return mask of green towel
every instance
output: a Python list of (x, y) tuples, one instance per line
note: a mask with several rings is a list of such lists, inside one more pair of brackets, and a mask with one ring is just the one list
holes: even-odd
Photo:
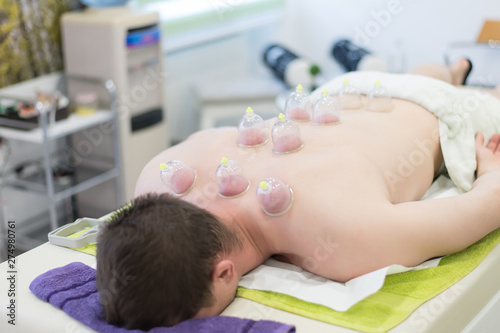
[[(491, 251), (500, 241), (500, 229), (499, 228), (476, 243), (457, 253), (444, 257), (437, 267), (391, 275), (387, 276), (383, 287), (376, 293), (356, 304), (345, 312), (339, 312), (318, 304), (311, 303), (280, 293), (238, 287), (237, 296), (245, 298), (272, 307), (328, 323), (364, 332), (385, 332), (402, 322), (416, 309), (422, 304), (447, 289), (460, 280), (474, 269)], [(95, 255), (96, 245), (92, 244), (76, 250), (90, 254)]]
[(422, 304), (450, 287), (472, 271), (491, 251), (500, 241), (500, 229), (497, 229), (476, 243), (457, 253), (444, 257), (437, 267), (391, 275), (387, 276), (383, 287), (379, 291), (356, 304), (345, 312), (339, 312), (318, 304), (311, 303), (286, 295), (274, 292), (249, 289), (242, 287), (238, 287), (237, 296), (249, 299), (269, 306), (324, 322), (364, 332), (386, 332), (403, 321)]

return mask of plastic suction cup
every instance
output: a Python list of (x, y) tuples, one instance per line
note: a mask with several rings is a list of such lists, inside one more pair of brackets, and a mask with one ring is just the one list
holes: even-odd
[(240, 196), (244, 194), (250, 187), (250, 181), (244, 176), (242, 167), (236, 162), (223, 157), (219, 166), (216, 171), (216, 179), (218, 187), (219, 196), (223, 198), (232, 198)]
[(367, 110), (371, 111), (382, 112), (387, 112), (392, 109), (391, 96), (387, 88), (380, 84), (380, 81), (376, 80), (374, 85), (372, 89), (369, 91), (368, 95)]
[(312, 107), (310, 102), (309, 95), (304, 92), (302, 87), (299, 83), (296, 88), (296, 91), (291, 93), (288, 97), (285, 103), (285, 114), (287, 118), (292, 120), (299, 121), (307, 121), (311, 120)]
[(336, 124), (340, 122), (340, 113), (338, 104), (334, 97), (328, 96), (327, 90), (323, 89), (322, 93), (322, 97), (315, 103), (313, 111), (313, 124), (318, 125), (325, 125)]
[(257, 147), (265, 144), (268, 140), (268, 135), (266, 132), (265, 125), (263, 119), (259, 115), (255, 114), (252, 108), (248, 107), (245, 114), (239, 122), (238, 127), (238, 145), (244, 147)]
[(168, 162), (160, 164), (160, 176), (161, 180), (168, 188), (172, 194), (178, 196), (182, 196), (188, 193), (194, 186), (197, 180), (197, 175), (196, 170), (187, 165), (180, 161), (176, 160), (172, 160)]
[(261, 181), (257, 190), (257, 197), (262, 210), (268, 215), (273, 216), (279, 216), (285, 214), (292, 206), (294, 198), (294, 194), (291, 188), (280, 180), (270, 177)]
[(346, 78), (342, 87), (338, 95), (339, 104), (341, 109), (356, 109), (361, 107), (362, 103), (360, 93), (356, 86), (352, 86)]
[(300, 134), (300, 130), (298, 126), (292, 121), (287, 119), (283, 113), (279, 113), (278, 120), (273, 126), (272, 131), (273, 149), (274, 153), (281, 154), (292, 153), (297, 151), (301, 149), (304, 145), (303, 141)]

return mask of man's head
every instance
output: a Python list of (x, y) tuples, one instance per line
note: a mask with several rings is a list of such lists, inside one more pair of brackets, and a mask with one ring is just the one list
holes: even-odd
[[(136, 198), (128, 207), (121, 210), (100, 231), (97, 249), (97, 284), (101, 301), (107, 322), (131, 329), (139, 328), (145, 330), (159, 326), (171, 326), (181, 321), (197, 316), (216, 314), (213, 309), (225, 308), (220, 303), (233, 296), (237, 283), (233, 263), (225, 258), (231, 251), (242, 246), (234, 232), (205, 210), (166, 194), (149, 194)], [(224, 283), (228, 284), (222, 289)]]

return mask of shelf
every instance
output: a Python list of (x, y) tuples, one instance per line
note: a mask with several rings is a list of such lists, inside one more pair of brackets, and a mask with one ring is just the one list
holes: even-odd
[[(119, 169), (115, 168), (106, 171), (93, 169), (88, 167), (78, 167), (72, 177), (76, 180), (77, 184), (75, 185), (65, 185), (54, 183), (54, 194), (53, 198), (56, 202), (64, 199), (91, 188), (107, 181), (114, 179), (120, 175)], [(43, 173), (38, 173), (24, 179), (19, 179), (13, 174), (3, 178), (3, 184), (17, 188), (29, 190), (46, 196), (47, 190), (46, 181)]]
[[(48, 140), (54, 140), (79, 131), (98, 125), (107, 121), (113, 120), (113, 115), (112, 111), (100, 110), (91, 115), (82, 116), (74, 114), (72, 114), (67, 118), (56, 122), (48, 127)], [(28, 131), (8, 128), (4, 127), (0, 127), (0, 137), (34, 143), (43, 144), (43, 132), (41, 127), (33, 129)]]
[(74, 186), (55, 194), (54, 198), (56, 201), (61, 200), (68, 197), (91, 188), (98, 185), (110, 180), (117, 178), (120, 174), (119, 169), (115, 168), (101, 173), (91, 178), (81, 182)]
[[(101, 109), (90, 115), (79, 115), (72, 113), (67, 118), (51, 123), (50, 120), (54, 114), (44, 113), (38, 115), (38, 127), (30, 130), (14, 129), (0, 126), (0, 137), (10, 140), (15, 140), (41, 146), (43, 167), (25, 178), (20, 179), (14, 171), (4, 175), (0, 179), (0, 184), (41, 195), (47, 198), (48, 219), (43, 219), (41, 214), (37, 219), (30, 221), (29, 227), (34, 228), (44, 224), (49, 224), (52, 230), (58, 227), (61, 222), (68, 223), (62, 220), (57, 207), (62, 200), (71, 198), (75, 195), (109, 181), (114, 180), (117, 202), (122, 203), (122, 190), (120, 165), (121, 161), (119, 142), (118, 123), (118, 113), (116, 107), (116, 88), (111, 80), (100, 80), (81, 77), (67, 76), (58, 73), (53, 75), (49, 75), (0, 90), (0, 95), (11, 96), (36, 96), (36, 91), (66, 91), (65, 86), (69, 80), (79, 80), (77, 82), (97, 84), (105, 88), (108, 94), (110, 109), (106, 110)], [(112, 134), (112, 165), (91, 167), (87, 164), (79, 164), (67, 177), (64, 182), (54, 174), (50, 141), (61, 139), (76, 133), (86, 135), (85, 130), (97, 126), (102, 126), (101, 131)], [(0, 215), (3, 215), (2, 209), (0, 205)], [(0, 232), (3, 227), (0, 223)], [(28, 226), (25, 232), (29, 233)], [(28, 234), (26, 240), (30, 239)]]
[[(48, 234), (51, 230), (50, 225), (50, 218), (49, 214), (42, 214), (38, 216), (30, 219), (26, 221), (21, 225), (16, 225), (17, 230), (16, 233), (16, 249), (20, 251), (27, 251), (48, 241)], [(58, 224), (63, 225), (73, 220), (71, 217), (66, 215), (62, 216), (58, 216)]]

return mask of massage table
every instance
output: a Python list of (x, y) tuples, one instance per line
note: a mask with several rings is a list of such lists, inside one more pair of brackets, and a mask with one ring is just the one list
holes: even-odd
[[(442, 293), (422, 305), (405, 320), (390, 331), (403, 333), (422, 332), (497, 332), (500, 324), (500, 245), (497, 245), (492, 251), (471, 273)], [(0, 270), (3, 274), (0, 280), (0, 299), (3, 308), (0, 323), (0, 332), (49, 332), (54, 333), (63, 332), (80, 333), (93, 331), (50, 304), (37, 299), (28, 288), (32, 280), (39, 275), (53, 268), (63, 266), (71, 262), (79, 261), (91, 266), (96, 264), (94, 256), (46, 243), (21, 255), (16, 258), (16, 326), (7, 324), (6, 306), (10, 300), (7, 294), (9, 285), (6, 276), (9, 270), (6, 262), (0, 263)], [(346, 333), (355, 331), (293, 314), (273, 308), (242, 298), (238, 297), (224, 310), (223, 315), (247, 318), (256, 320), (267, 319), (295, 325), (298, 332)]]

